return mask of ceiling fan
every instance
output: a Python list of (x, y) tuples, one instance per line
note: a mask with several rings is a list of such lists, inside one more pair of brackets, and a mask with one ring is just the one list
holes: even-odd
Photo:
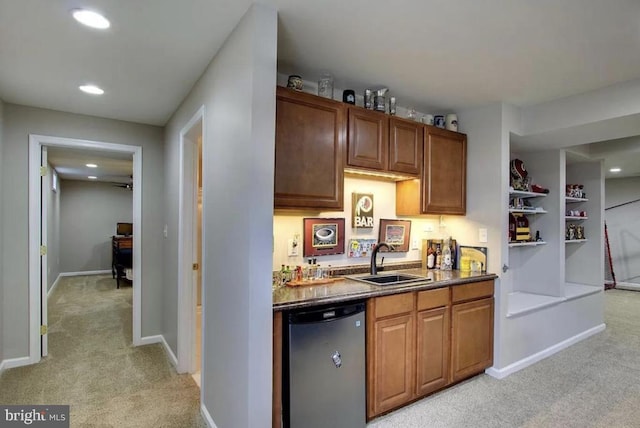
[(118, 187), (132, 191), (133, 189), (133, 177), (129, 175), (130, 181), (129, 183), (112, 183), (113, 186)]
[(131, 191), (133, 190), (133, 184), (131, 183), (115, 183), (117, 184), (113, 184), (113, 186), (122, 188), (127, 189)]

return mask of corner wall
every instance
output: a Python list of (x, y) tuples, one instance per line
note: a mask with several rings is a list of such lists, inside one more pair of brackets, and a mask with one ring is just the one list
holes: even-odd
[[(3, 343), (4, 333), (3, 326), (5, 325), (4, 320), (4, 313), (3, 306), (4, 298), (3, 294), (4, 286), (4, 280), (2, 275), (0, 275), (0, 365), (5, 358), (4, 355), (5, 355)], [(3, 152), (4, 130), (4, 104), (2, 100), (0, 100), (0, 165), (3, 165)], [(4, 206), (3, 191), (3, 185), (4, 181), (2, 172), (0, 169), (0, 201)], [(0, 272), (4, 271), (3, 245), (0, 245)], [(0, 206), (0, 242), (4, 242), (3, 238), (2, 217), (2, 209)]]
[(1, 311), (4, 317), (3, 359), (26, 357), (29, 353), (28, 236), (28, 150), (29, 134), (35, 134), (91, 140), (139, 146), (143, 147), (142, 240), (144, 247), (142, 254), (142, 337), (160, 334), (163, 314), (161, 287), (163, 280), (162, 242), (163, 170), (163, 129), (159, 127), (9, 104), (4, 105), (4, 130), (2, 163), (0, 167), (3, 183), (12, 183), (3, 186), (0, 231), (3, 235), (2, 244), (3, 267), (0, 277), (4, 287)]
[(271, 285), (275, 111), (277, 12), (268, 6), (254, 4), (239, 22), (190, 93), (168, 123), (166, 129), (164, 186), (167, 193), (165, 211), (168, 235), (164, 261), (164, 315), (163, 334), (172, 350), (177, 352), (178, 290), (178, 222), (180, 168), (180, 131), (200, 107), (204, 104), (203, 169), (203, 281), (202, 409), (209, 421), (220, 427), (263, 427), (271, 418), (272, 291)]

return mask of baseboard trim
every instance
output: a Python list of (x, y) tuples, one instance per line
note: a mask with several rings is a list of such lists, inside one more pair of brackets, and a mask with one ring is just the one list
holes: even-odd
[(149, 345), (158, 343), (162, 344), (172, 364), (176, 367), (177, 365), (177, 359), (175, 355), (166, 341), (163, 335), (156, 335), (150, 336), (142, 337), (139, 342), (136, 346)]
[(617, 283), (615, 288), (623, 290), (638, 291), (640, 291), (640, 284), (632, 283), (621, 282)]
[(0, 372), (7, 369), (24, 366), (32, 364), (30, 357), (21, 357), (19, 358), (15, 358), (3, 360), (0, 363)]
[(51, 287), (47, 292), (47, 299), (53, 291), (57, 286), (62, 276), (60, 273), (54, 282)]
[(530, 356), (511, 364), (501, 369), (497, 369), (492, 367), (484, 371), (485, 373), (497, 379), (502, 379), (514, 373), (538, 362), (587, 338), (605, 330), (606, 326), (604, 323), (587, 330), (563, 341), (556, 344)]
[(207, 409), (204, 404), (201, 404), (200, 408), (201, 414), (206, 423), (209, 428), (217, 428), (217, 427)]
[(59, 273), (59, 277), (66, 277), (77, 276), (92, 275), (109, 274), (113, 271), (109, 270), (92, 270), (92, 271), (70, 272)]

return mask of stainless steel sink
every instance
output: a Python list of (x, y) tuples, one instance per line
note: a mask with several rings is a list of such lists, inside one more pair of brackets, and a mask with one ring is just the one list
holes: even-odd
[(349, 279), (383, 286), (386, 285), (395, 285), (406, 284), (429, 281), (430, 278), (415, 275), (405, 274), (399, 274), (385, 274), (361, 276), (348, 276)]

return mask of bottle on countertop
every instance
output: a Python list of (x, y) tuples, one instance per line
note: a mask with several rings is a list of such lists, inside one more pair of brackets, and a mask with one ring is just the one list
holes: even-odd
[(441, 268), (442, 258), (442, 254), (441, 245), (439, 244), (437, 244), (435, 255), (435, 269), (439, 269)]
[(427, 251), (427, 268), (429, 269), (433, 269), (435, 266), (435, 256), (434, 251), (432, 247), (429, 247)]
[(452, 270), (452, 254), (450, 244), (450, 239), (447, 239), (444, 244), (443, 246), (442, 255), (441, 270)]

